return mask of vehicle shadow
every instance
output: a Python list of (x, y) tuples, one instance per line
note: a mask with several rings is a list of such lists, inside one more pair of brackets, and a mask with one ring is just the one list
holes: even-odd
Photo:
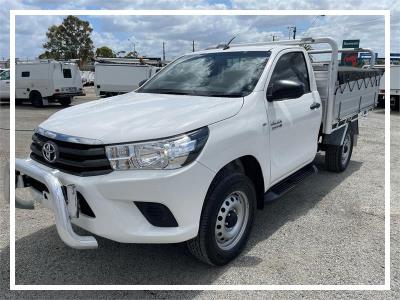
[[(374, 112), (378, 114), (385, 114), (385, 108), (380, 108), (382, 109), (375, 109)], [(400, 113), (399, 111), (396, 111), (392, 109), (390, 109), (390, 115), (399, 115)]]
[[(57, 234), (55, 226), (48, 227), (16, 241), (16, 284), (133, 284), (212, 284), (226, 271), (230, 268), (237, 268), (250, 267), (260, 263), (262, 258), (250, 255), (250, 250), (260, 242), (269, 238), (283, 225), (304, 215), (346, 178), (359, 170), (363, 163), (356, 161), (351, 161), (346, 172), (338, 174), (326, 171), (323, 162), (324, 156), (317, 155), (315, 162), (320, 174), (312, 176), (277, 201), (266, 204), (264, 210), (256, 212), (256, 218), (251, 237), (245, 251), (234, 261), (225, 267), (212, 267), (199, 262), (191, 257), (183, 243), (162, 245), (156, 244), (121, 244), (98, 237), (99, 249), (85, 251), (71, 249), (63, 244)], [(8, 270), (4, 270), (2, 265), (0, 277), (8, 276)], [(76, 228), (79, 233), (86, 234), (84, 230)], [(10, 249), (3, 249), (2, 253), (7, 253)]]
[(39, 108), (33, 106), (31, 103), (27, 102), (17, 102), (15, 105), (16, 109), (21, 108), (25, 110), (52, 110), (56, 109), (59, 110), (66, 107), (62, 107), (60, 104), (56, 103), (50, 103)]

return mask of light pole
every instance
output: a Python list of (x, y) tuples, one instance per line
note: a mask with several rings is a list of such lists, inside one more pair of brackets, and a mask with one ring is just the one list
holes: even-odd
[(162, 45), (163, 57), (163, 61), (165, 61), (165, 42), (163, 42)]
[(136, 54), (136, 51), (135, 42), (133, 42), (133, 40), (129, 38), (128, 37), (128, 41), (132, 43), (133, 45), (133, 53)]

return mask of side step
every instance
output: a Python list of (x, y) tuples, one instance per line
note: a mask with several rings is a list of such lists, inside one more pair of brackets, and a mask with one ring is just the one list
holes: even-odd
[(291, 190), (298, 184), (304, 180), (308, 177), (318, 172), (317, 166), (310, 164), (297, 171), (285, 179), (271, 187), (264, 195), (264, 201), (268, 202), (273, 201), (277, 199), (286, 193)]

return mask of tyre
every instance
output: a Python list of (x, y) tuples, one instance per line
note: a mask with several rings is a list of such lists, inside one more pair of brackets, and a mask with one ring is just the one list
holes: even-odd
[(399, 112), (400, 110), (400, 96), (393, 96), (395, 97), (394, 102), (393, 110)]
[(41, 93), (37, 91), (31, 91), (29, 99), (33, 106), (38, 108), (43, 107), (43, 99)]
[(187, 242), (189, 251), (198, 259), (208, 264), (220, 266), (228, 263), (240, 254), (248, 239), (253, 221), (256, 204), (256, 193), (255, 188), (252, 182), (248, 177), (241, 173), (227, 173), (214, 180), (206, 197), (200, 221), (199, 231), (197, 237)]
[(64, 98), (58, 99), (58, 103), (59, 102), (61, 106), (65, 107), (69, 106), (72, 102), (72, 97), (66, 97), (68, 98)]
[(325, 161), (326, 167), (329, 171), (338, 172), (343, 172), (347, 167), (350, 161), (352, 153), (353, 148), (353, 144), (354, 138), (351, 130), (347, 130), (342, 146), (328, 145), (326, 150), (325, 157)]

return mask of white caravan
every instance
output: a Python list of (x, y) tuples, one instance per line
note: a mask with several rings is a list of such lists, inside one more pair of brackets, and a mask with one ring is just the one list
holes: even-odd
[(71, 103), (73, 96), (83, 95), (83, 90), (81, 76), (77, 64), (69, 62), (62, 62), (51, 60), (39, 60), (41, 61), (23, 62), (17, 62), (16, 67), (16, 99), (20, 101), (30, 101), (35, 107), (39, 107), (46, 105), (50, 102), (57, 102), (66, 107)]
[[(390, 102), (391, 106), (395, 111), (399, 111), (400, 109), (400, 65), (391, 65), (390, 68)], [(379, 95), (379, 100), (384, 103), (385, 97), (385, 73), (381, 79)]]
[(0, 101), (4, 101), (3, 100), (9, 101), (10, 95), (10, 70), (8, 69), (2, 69), (0, 72)]
[(160, 69), (161, 63), (161, 59), (135, 59), (113, 58), (99, 58), (95, 63), (95, 74), (94, 85), (97, 96), (103, 96), (107, 97), (130, 92), (138, 88), (141, 82), (148, 80), (151, 77)]
[[(193, 255), (209, 265), (224, 265), (237, 256), (243, 249), (249, 236), (256, 209), (263, 209), (264, 202), (277, 199), (309, 175), (316, 173), (313, 162), (318, 151), (325, 151), (326, 169), (335, 172), (344, 172), (349, 164), (358, 133), (358, 118), (376, 106), (381, 70), (348, 68), (338, 68), (338, 45), (332, 38), (305, 39), (265, 43), (226, 45), (185, 55), (172, 62), (134, 92), (72, 107), (56, 113), (38, 126), (32, 138), (30, 158), (15, 160), (16, 175), (12, 179), (17, 189), (27, 187), (33, 192), (31, 200), (16, 198), (16, 205), (21, 208), (33, 208), (33, 199), (52, 209), (60, 238), (69, 246), (80, 249), (98, 248), (95, 236), (80, 236), (73, 230), (72, 223), (96, 235), (123, 243), (176, 243), (186, 241)], [(329, 52), (332, 58), (328, 64), (314, 64), (309, 56)], [(304, 44), (328, 44), (329, 50), (305, 50)], [(344, 51), (366, 51), (362, 49), (349, 49)]]

